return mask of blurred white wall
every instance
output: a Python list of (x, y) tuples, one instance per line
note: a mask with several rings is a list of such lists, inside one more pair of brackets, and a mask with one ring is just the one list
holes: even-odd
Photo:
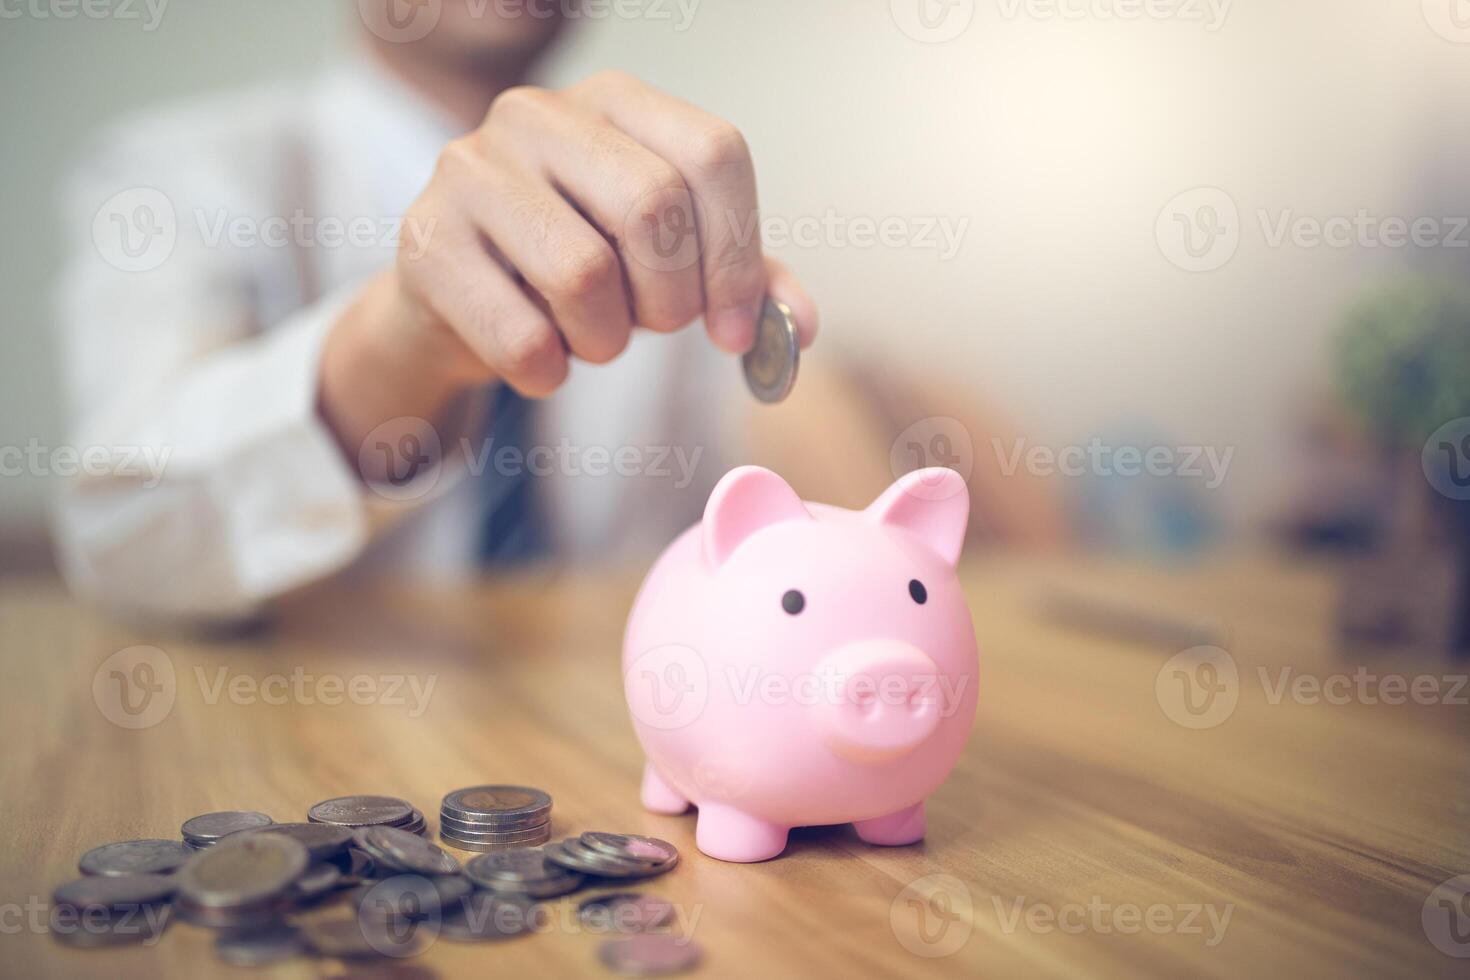
[[(546, 68), (548, 80), (570, 80), (600, 66), (622, 67), (739, 123), (755, 150), (767, 220), (778, 230), (808, 221), (898, 218), (916, 236), (929, 218), (966, 229), (953, 256), (928, 246), (857, 247), (840, 231), (815, 246), (774, 248), (803, 275), (824, 310), (825, 343), (882, 352), (898, 367), (958, 375), (1004, 407), (1034, 442), (1060, 447), (1121, 426), (1150, 429), (1174, 443), (1236, 448), (1221, 502), (1234, 519), (1256, 519), (1274, 501), (1285, 466), (1290, 412), (1326, 383), (1325, 342), (1343, 302), (1371, 279), (1413, 266), (1469, 272), (1470, 247), (1273, 246), (1262, 223), (1356, 215), (1443, 218), (1469, 214), (1470, 12), (1463, 0), (1213, 0), (1155, 0), (1172, 17), (1119, 19), (1130, 0), (880, 0), (680, 0), (694, 15), (684, 31), (679, 0), (633, 0), (670, 18), (588, 18)], [(173, 1), (153, 33), (125, 23), (16, 19), (0, 22), (4, 235), (0, 444), (61, 439), (43, 288), (57, 257), (51, 191), (58, 165), (100, 119), (145, 102), (309, 66), (355, 28), (351, 1), (218, 3)], [(1238, 210), (1239, 250), (1217, 270), (1190, 273), (1171, 263), (1155, 229), (1162, 208), (1176, 195), (1196, 187), (1220, 187)], [(44, 481), (0, 478), (0, 522), (34, 522), (44, 502)], [(920, 3), (941, 32), (969, 24), (944, 44), (914, 39)]]

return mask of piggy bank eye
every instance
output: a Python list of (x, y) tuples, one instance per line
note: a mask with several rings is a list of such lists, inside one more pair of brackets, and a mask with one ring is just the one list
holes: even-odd
[(908, 588), (909, 594), (916, 603), (921, 605), (925, 603), (927, 599), (927, 591), (923, 583), (916, 579), (909, 581)]
[(795, 590), (789, 590), (782, 596), (782, 608), (789, 614), (794, 615), (798, 614), (804, 609), (805, 601), (803, 594), (799, 591)]

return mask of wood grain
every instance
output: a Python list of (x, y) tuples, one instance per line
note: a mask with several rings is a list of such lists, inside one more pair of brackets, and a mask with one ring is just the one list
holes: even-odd
[[(847, 827), (798, 830), (783, 858), (751, 867), (706, 860), (693, 846), (693, 818), (647, 815), (636, 801), (641, 758), (622, 706), (617, 652), (635, 578), (586, 580), (548, 574), (461, 589), (321, 590), (290, 604), (271, 629), (208, 641), (113, 623), (78, 607), (49, 579), (6, 579), (0, 599), (0, 769), (6, 838), (0, 864), (1, 974), (19, 976), (201, 976), (239, 972), (215, 962), (208, 932), (176, 923), (155, 946), (103, 952), (68, 950), (29, 926), (23, 908), (45, 902), (89, 846), (136, 836), (175, 836), (183, 818), (217, 808), (257, 808), (289, 821), (325, 797), (362, 791), (403, 796), (434, 818), (443, 792), (476, 782), (525, 782), (552, 792), (556, 833), (611, 829), (651, 833), (677, 843), (686, 860), (647, 889), (674, 900), (706, 955), (706, 976), (1462, 976), (1464, 964), (1431, 945), (1420, 919), (1431, 888), (1470, 869), (1470, 709), (1460, 704), (1309, 703), (1269, 697), (1283, 667), (1321, 678), (1355, 669), (1335, 656), (1328, 627), (1333, 591), (1321, 569), (1245, 559), (1185, 570), (1053, 560), (969, 565), (964, 574), (982, 647), (980, 715), (959, 769), (930, 802), (928, 840), (910, 848), (864, 846)], [(1169, 721), (1155, 694), (1155, 678), (1174, 650), (1065, 630), (1038, 614), (1041, 596), (1060, 585), (1227, 623), (1241, 679), (1236, 710), (1218, 727), (1193, 731)], [(437, 942), (410, 966), (444, 976), (605, 976), (595, 957), (599, 938), (579, 929), (559, 901), (551, 930), (494, 946)], [(161, 647), (175, 668), (176, 699), (165, 719), (143, 730), (112, 724), (93, 700), (93, 675), (107, 655), (135, 643)], [(299, 671), (313, 678), (406, 675), (434, 688), (419, 714), (411, 703), (328, 704), (210, 696), (222, 676), (248, 684)], [(1393, 660), (1367, 665), (1380, 674), (1454, 676), (1463, 666)], [(283, 978), (338, 974), (341, 967), (303, 961), (276, 970)]]

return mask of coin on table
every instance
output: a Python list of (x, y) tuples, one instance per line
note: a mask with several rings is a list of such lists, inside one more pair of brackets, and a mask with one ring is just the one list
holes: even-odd
[(743, 356), (742, 364), (748, 387), (758, 400), (765, 403), (777, 403), (783, 401), (793, 389), (797, 374), (800, 353), (799, 334), (791, 311), (785, 304), (768, 297), (765, 301), (757, 328), (754, 346)]
[(613, 878), (629, 878), (653, 876), (669, 870), (674, 864), (656, 865), (640, 860), (624, 858), (589, 847), (576, 838), (569, 838), (546, 846), (544, 850), (547, 861), (581, 873)]
[(279, 835), (293, 839), (306, 847), (312, 861), (322, 861), (337, 857), (344, 853), (353, 840), (353, 833), (350, 828), (324, 823), (277, 823), (254, 829), (239, 832), (241, 837), (254, 834), (266, 834)]
[(611, 970), (629, 976), (656, 976), (685, 972), (698, 964), (702, 954), (701, 948), (690, 939), (678, 936), (648, 933), (604, 941), (599, 948), (600, 961)]
[(220, 960), (230, 965), (248, 967), (266, 966), (304, 955), (307, 951), (306, 945), (295, 928), (284, 924), (278, 924), (268, 928), (240, 933), (226, 933), (218, 936), (215, 942), (215, 951)]
[(297, 901), (307, 903), (314, 901), (342, 887), (346, 879), (343, 870), (338, 865), (328, 862), (313, 863), (294, 883), (292, 895)]
[(550, 824), (549, 816), (541, 818), (539, 823), (527, 823), (519, 820), (512, 822), (488, 822), (484, 820), (461, 820), (441, 810), (440, 821), (440, 831), (450, 831), (456, 833), (479, 834), (487, 833), (504, 834), (527, 834), (548, 828)]
[(188, 819), (181, 827), (181, 834), (185, 842), (197, 846), (208, 846), (233, 833), (245, 830), (256, 829), (272, 824), (273, 820), (268, 815), (253, 811), (221, 811), (201, 815)]
[(551, 797), (543, 791), (529, 787), (497, 785), (464, 788), (447, 794), (441, 804), (441, 816), (466, 823), (491, 824), (500, 829), (535, 826), (547, 821), (552, 804)]
[(640, 835), (592, 831), (583, 833), (579, 839), (586, 846), (626, 859), (643, 861), (660, 866), (671, 866), (679, 858), (679, 852), (673, 845), (661, 839)]
[(457, 875), (460, 870), (459, 862), (432, 842), (412, 832), (399, 828), (376, 826), (359, 830), (356, 835), (357, 843), (373, 860), (375, 865), (397, 871), (429, 875)]
[(537, 898), (547, 898), (569, 893), (581, 887), (584, 881), (583, 875), (547, 862), (540, 848), (519, 848), (480, 855), (465, 866), (464, 873), (476, 886), (496, 892), (520, 894)]
[(667, 900), (633, 892), (615, 892), (586, 899), (578, 905), (578, 918), (592, 930), (602, 932), (637, 933), (653, 930), (672, 921), (675, 913), (673, 905)]
[(132, 908), (117, 910), (92, 908), (84, 910), (71, 906), (58, 906), (52, 910), (48, 920), (49, 930), (57, 943), (72, 948), (96, 948), (143, 942), (156, 938), (167, 928), (173, 917), (172, 906), (161, 904), (147, 907), (140, 911)]
[(298, 928), (308, 947), (319, 955), (350, 959), (367, 958), (381, 956), (406, 957), (414, 955), (424, 947), (413, 922), (403, 920), (393, 921), (354, 917), (346, 919), (319, 919), (303, 921)]
[(528, 847), (500, 851), (482, 855), (470, 861), (465, 872), (474, 872), (471, 876), (474, 880), (489, 879), (518, 881), (543, 879), (549, 876), (562, 873), (561, 869), (548, 865), (541, 848)]
[(484, 892), (475, 892), (447, 911), (440, 922), (440, 935), (455, 941), (479, 941), (504, 939), (534, 931), (545, 921), (545, 912), (542, 907), (521, 898), (502, 896)]
[(84, 875), (99, 875), (168, 874), (181, 866), (195, 853), (179, 841), (156, 839), (142, 839), (104, 845), (88, 851), (79, 860), (79, 869)]
[(388, 918), (421, 919), (436, 916), (453, 907), (472, 892), (472, 885), (462, 875), (427, 877), (415, 874), (402, 874), (369, 883), (364, 882), (347, 895), (349, 904), (358, 909), (359, 915), (377, 919)]
[(340, 868), (344, 874), (344, 883), (354, 884), (378, 874), (375, 864), (370, 855), (356, 847), (351, 847), (330, 859), (333, 864)]
[(251, 834), (232, 838), (195, 854), (179, 873), (179, 892), (189, 903), (206, 908), (227, 908), (249, 906), (273, 899), (288, 890), (309, 866), (309, 855), (306, 847), (294, 839), (276, 834)]
[(411, 822), (415, 811), (409, 803), (397, 798), (364, 795), (335, 798), (315, 804), (308, 812), (308, 821), (355, 828), (378, 825), (397, 826)]
[(427, 822), (422, 812), (416, 808), (414, 808), (410, 819), (407, 823), (400, 825), (402, 829), (418, 834), (423, 835), (427, 827)]
[(247, 905), (226, 907), (205, 906), (191, 901), (183, 892), (175, 895), (172, 909), (182, 920), (201, 927), (238, 933), (275, 927), (280, 924), (289, 904), (284, 898), (273, 898)]
[(87, 876), (67, 883), (57, 888), (53, 895), (54, 903), (59, 906), (67, 906), (79, 909), (106, 909), (131, 908), (165, 902), (176, 889), (173, 876), (154, 874), (139, 874), (122, 876)]
[(441, 822), (440, 837), (446, 841), (457, 845), (470, 844), (516, 844), (533, 845), (545, 842), (550, 837), (551, 829), (549, 824), (525, 830), (507, 831), (471, 831), (449, 826)]

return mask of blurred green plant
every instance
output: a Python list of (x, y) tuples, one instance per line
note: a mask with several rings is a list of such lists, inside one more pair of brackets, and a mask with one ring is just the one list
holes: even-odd
[(1349, 308), (1335, 347), (1337, 385), (1344, 402), (1376, 438), (1389, 447), (1418, 447), (1433, 431), (1451, 419), (1470, 416), (1470, 289), (1450, 279), (1410, 278), (1371, 290)]

